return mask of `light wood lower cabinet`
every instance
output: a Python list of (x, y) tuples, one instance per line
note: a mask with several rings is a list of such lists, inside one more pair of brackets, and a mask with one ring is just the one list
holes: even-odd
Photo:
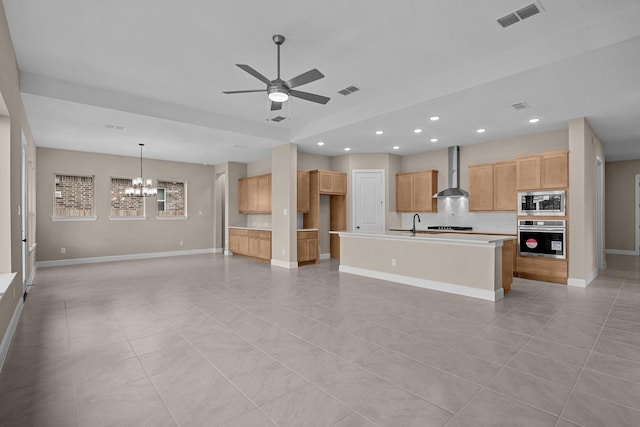
[(316, 262), (318, 259), (318, 231), (297, 231), (297, 260), (299, 263), (304, 262)]
[(271, 260), (271, 232), (267, 230), (255, 230), (239, 228), (229, 228), (229, 249), (232, 253), (251, 257), (264, 260)]
[(568, 263), (566, 259), (558, 259), (539, 257), (530, 257), (518, 255), (516, 259), (516, 276), (521, 278), (544, 281), (563, 284), (567, 284), (568, 276)]

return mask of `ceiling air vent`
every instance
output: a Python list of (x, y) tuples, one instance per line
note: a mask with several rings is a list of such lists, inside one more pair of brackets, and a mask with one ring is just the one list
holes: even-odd
[(505, 28), (520, 21), (518, 17), (515, 13), (511, 13), (511, 14), (505, 16), (497, 20), (500, 25), (504, 28)]
[(539, 13), (544, 10), (539, 2), (535, 2), (518, 10), (500, 18), (496, 21), (504, 28), (505, 28)]
[(540, 12), (540, 10), (536, 4), (531, 4), (515, 12), (520, 19), (521, 20), (523, 20)]
[(521, 110), (526, 109), (530, 107), (528, 103), (526, 102), (519, 102), (511, 105), (515, 110)]
[(351, 94), (355, 92), (361, 90), (357, 87), (353, 85), (339, 91), (338, 92), (338, 93), (343, 95), (346, 96)]
[(271, 120), (275, 122), (279, 122), (285, 120), (286, 118), (282, 116), (277, 116), (271, 119)]

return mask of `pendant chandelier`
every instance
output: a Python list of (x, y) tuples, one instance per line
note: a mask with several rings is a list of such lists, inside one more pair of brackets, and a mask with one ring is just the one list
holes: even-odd
[(139, 143), (140, 149), (140, 176), (132, 179), (132, 186), (125, 188), (125, 195), (131, 196), (144, 197), (153, 197), (157, 195), (157, 188), (153, 187), (152, 179), (143, 179), (142, 160), (142, 149), (145, 144)]

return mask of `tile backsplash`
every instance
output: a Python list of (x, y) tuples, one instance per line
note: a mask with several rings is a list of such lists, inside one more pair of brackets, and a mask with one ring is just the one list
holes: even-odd
[[(517, 230), (517, 216), (516, 212), (469, 212), (468, 207), (468, 198), (446, 198), (442, 199), (438, 199), (438, 213), (419, 213), (421, 222), (416, 224), (416, 229), (421, 230), (426, 230), (428, 226), (468, 226), (473, 227), (473, 231), (490, 233), (511, 234), (516, 234)], [(413, 214), (402, 214), (402, 228), (408, 229), (412, 227), (412, 222)]]

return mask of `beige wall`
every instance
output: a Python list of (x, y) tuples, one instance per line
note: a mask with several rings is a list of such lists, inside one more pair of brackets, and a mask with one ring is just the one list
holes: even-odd
[[(22, 262), (21, 219), (17, 209), (21, 202), (21, 145), (23, 130), (26, 137), (29, 161), (35, 166), (35, 146), (19, 91), (19, 73), (3, 6), (0, 2), (0, 98), (2, 98), (0, 112), (2, 125), (0, 125), (0, 168), (3, 178), (0, 187), (0, 273), (16, 272), (17, 276), (4, 296), (0, 305), (0, 343), (4, 339), (13, 314), (22, 300)], [(27, 190), (27, 199), (32, 202), (26, 212), (33, 212), (35, 206), (32, 196), (35, 192), (35, 183), (32, 179)], [(35, 263), (35, 252), (26, 255), (27, 276), (33, 271)], [(31, 239), (35, 238), (35, 230), (31, 230), (29, 235)]]
[(318, 169), (331, 170), (331, 157), (307, 153), (299, 152), (297, 154), (297, 160), (298, 170), (307, 171), (314, 170)]
[(604, 152), (602, 144), (584, 118), (569, 120), (569, 183), (568, 206), (569, 213), (568, 236), (569, 284), (581, 286), (588, 285), (597, 274), (596, 209), (596, 183), (597, 159), (604, 161)]
[[(110, 220), (110, 177), (129, 177), (135, 175), (140, 160), (136, 158), (42, 148), (38, 148), (37, 153), (39, 158), (37, 174), (38, 204), (37, 223), (39, 240), (38, 245), (38, 261), (47, 261), (80, 258), (203, 249), (213, 248), (213, 210), (214, 168), (210, 166), (144, 159), (144, 175), (155, 179), (184, 181), (187, 187), (187, 205), (188, 219), (161, 220), (156, 218), (157, 206), (154, 198), (146, 198), (147, 220)], [(95, 205), (97, 221), (71, 221), (55, 222), (51, 220), (54, 200), (53, 182), (55, 173), (95, 175)], [(66, 247), (65, 255), (59, 250)]]
[(605, 174), (605, 192), (606, 196), (605, 203), (606, 235), (605, 249), (634, 252), (639, 248), (635, 248), (635, 176), (640, 174), (640, 160), (631, 160), (629, 161), (607, 162)]

